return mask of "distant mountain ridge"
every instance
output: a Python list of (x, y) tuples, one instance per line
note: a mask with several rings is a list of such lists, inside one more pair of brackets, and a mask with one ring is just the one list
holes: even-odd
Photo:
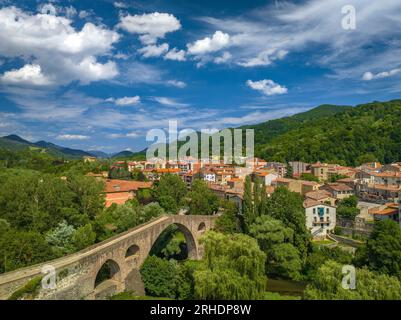
[(112, 158), (130, 158), (134, 157), (138, 155), (143, 156), (145, 155), (145, 151), (136, 152), (126, 151), (110, 154), (100, 151), (96, 150), (92, 150), (86, 151), (64, 147), (43, 140), (36, 142), (31, 142), (20, 137), (19, 135), (11, 134), (0, 138), (0, 148), (2, 148), (14, 151), (18, 151), (23, 150), (27, 148), (38, 149), (44, 149), (50, 154), (56, 157), (61, 157), (75, 159), (81, 158), (87, 156), (92, 156), (105, 159)]
[(14, 134), (6, 136), (0, 138), (0, 147), (11, 150), (16, 151), (22, 150), (27, 148), (40, 149), (44, 149), (50, 154), (57, 157), (74, 158), (81, 158), (85, 156), (91, 156), (92, 154), (88, 152), (81, 150), (74, 149), (62, 147), (52, 143), (44, 141), (39, 141), (35, 143), (29, 141), (22, 138)]
[[(388, 163), (401, 160), (401, 99), (384, 102), (375, 102), (359, 105), (354, 107), (350, 106), (322, 105), (308, 111), (291, 116), (273, 120), (258, 124), (243, 126), (239, 129), (255, 129), (255, 155), (270, 161), (280, 161), (284, 162), (294, 160), (309, 162), (317, 160), (352, 165), (357, 165), (364, 162), (377, 161)], [(136, 153), (127, 150), (109, 155), (100, 151), (85, 151), (66, 148), (42, 141), (32, 143), (15, 135), (0, 138), (0, 148), (19, 150), (26, 148), (45, 148), (49, 153), (59, 156), (74, 158), (91, 155), (123, 160), (144, 159), (146, 154), (146, 149)]]

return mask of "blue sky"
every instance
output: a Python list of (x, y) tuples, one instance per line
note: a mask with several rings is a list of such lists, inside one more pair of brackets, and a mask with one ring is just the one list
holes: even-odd
[[(167, 127), (169, 120), (177, 120), (181, 129), (224, 128), (260, 122), (305, 111), (320, 104), (352, 104), (400, 98), (401, 58), (401, 4), (399, 0), (372, 1), (368, 0), (254, 1), (187, 1), (183, 0), (155, 1), (70, 0), (48, 1), (25, 0), (17, 1), (0, 0), (0, 135), (17, 134), (32, 141), (43, 140), (74, 148), (111, 152), (143, 149), (146, 145), (145, 137), (148, 130)], [(356, 29), (344, 29), (341, 24), (350, 11), (342, 12), (344, 5), (352, 5), (356, 11)]]

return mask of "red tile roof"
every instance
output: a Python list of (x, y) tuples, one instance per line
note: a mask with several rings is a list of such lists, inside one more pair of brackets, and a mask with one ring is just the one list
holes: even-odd
[(106, 181), (105, 193), (125, 192), (129, 192), (136, 191), (139, 189), (147, 188), (151, 188), (152, 184), (152, 182), (132, 181), (120, 180), (114, 179), (110, 179)]

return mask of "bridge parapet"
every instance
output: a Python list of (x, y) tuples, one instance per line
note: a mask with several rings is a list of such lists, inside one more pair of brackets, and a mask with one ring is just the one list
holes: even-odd
[[(182, 231), (186, 239), (190, 259), (201, 259), (203, 252), (198, 240), (204, 232), (213, 228), (217, 216), (166, 215), (134, 228), (81, 251), (61, 258), (0, 275), (0, 299), (6, 299), (14, 292), (23, 286), (32, 279), (39, 276), (43, 276), (42, 269), (45, 265), (55, 267), (56, 275), (56, 289), (40, 289), (36, 299), (99, 299), (111, 294), (129, 290), (135, 291), (139, 294), (145, 294), (140, 276), (139, 269), (147, 257), (156, 240), (167, 227), (174, 224)], [(104, 283), (100, 287), (95, 287), (96, 276), (101, 268), (105, 263), (112, 264), (115, 270), (113, 278)]]

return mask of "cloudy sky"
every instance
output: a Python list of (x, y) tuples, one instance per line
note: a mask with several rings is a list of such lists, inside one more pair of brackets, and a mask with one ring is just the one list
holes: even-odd
[[(372, 0), (248, 1), (221, 0), (217, 1), (157, 0), (128, 1), (96, 0), (56, 0), (44, 2), (35, 0), (0, 0), (0, 135), (17, 134), (32, 141), (44, 139), (68, 147), (114, 152), (127, 149), (136, 151), (146, 147), (145, 135), (149, 129), (166, 128), (169, 120), (178, 120), (180, 128), (220, 128), (260, 122), (304, 111), (320, 104), (355, 104), (377, 100), (401, 98), (401, 0)], [(355, 29), (349, 19), (349, 4), (357, 11)]]

